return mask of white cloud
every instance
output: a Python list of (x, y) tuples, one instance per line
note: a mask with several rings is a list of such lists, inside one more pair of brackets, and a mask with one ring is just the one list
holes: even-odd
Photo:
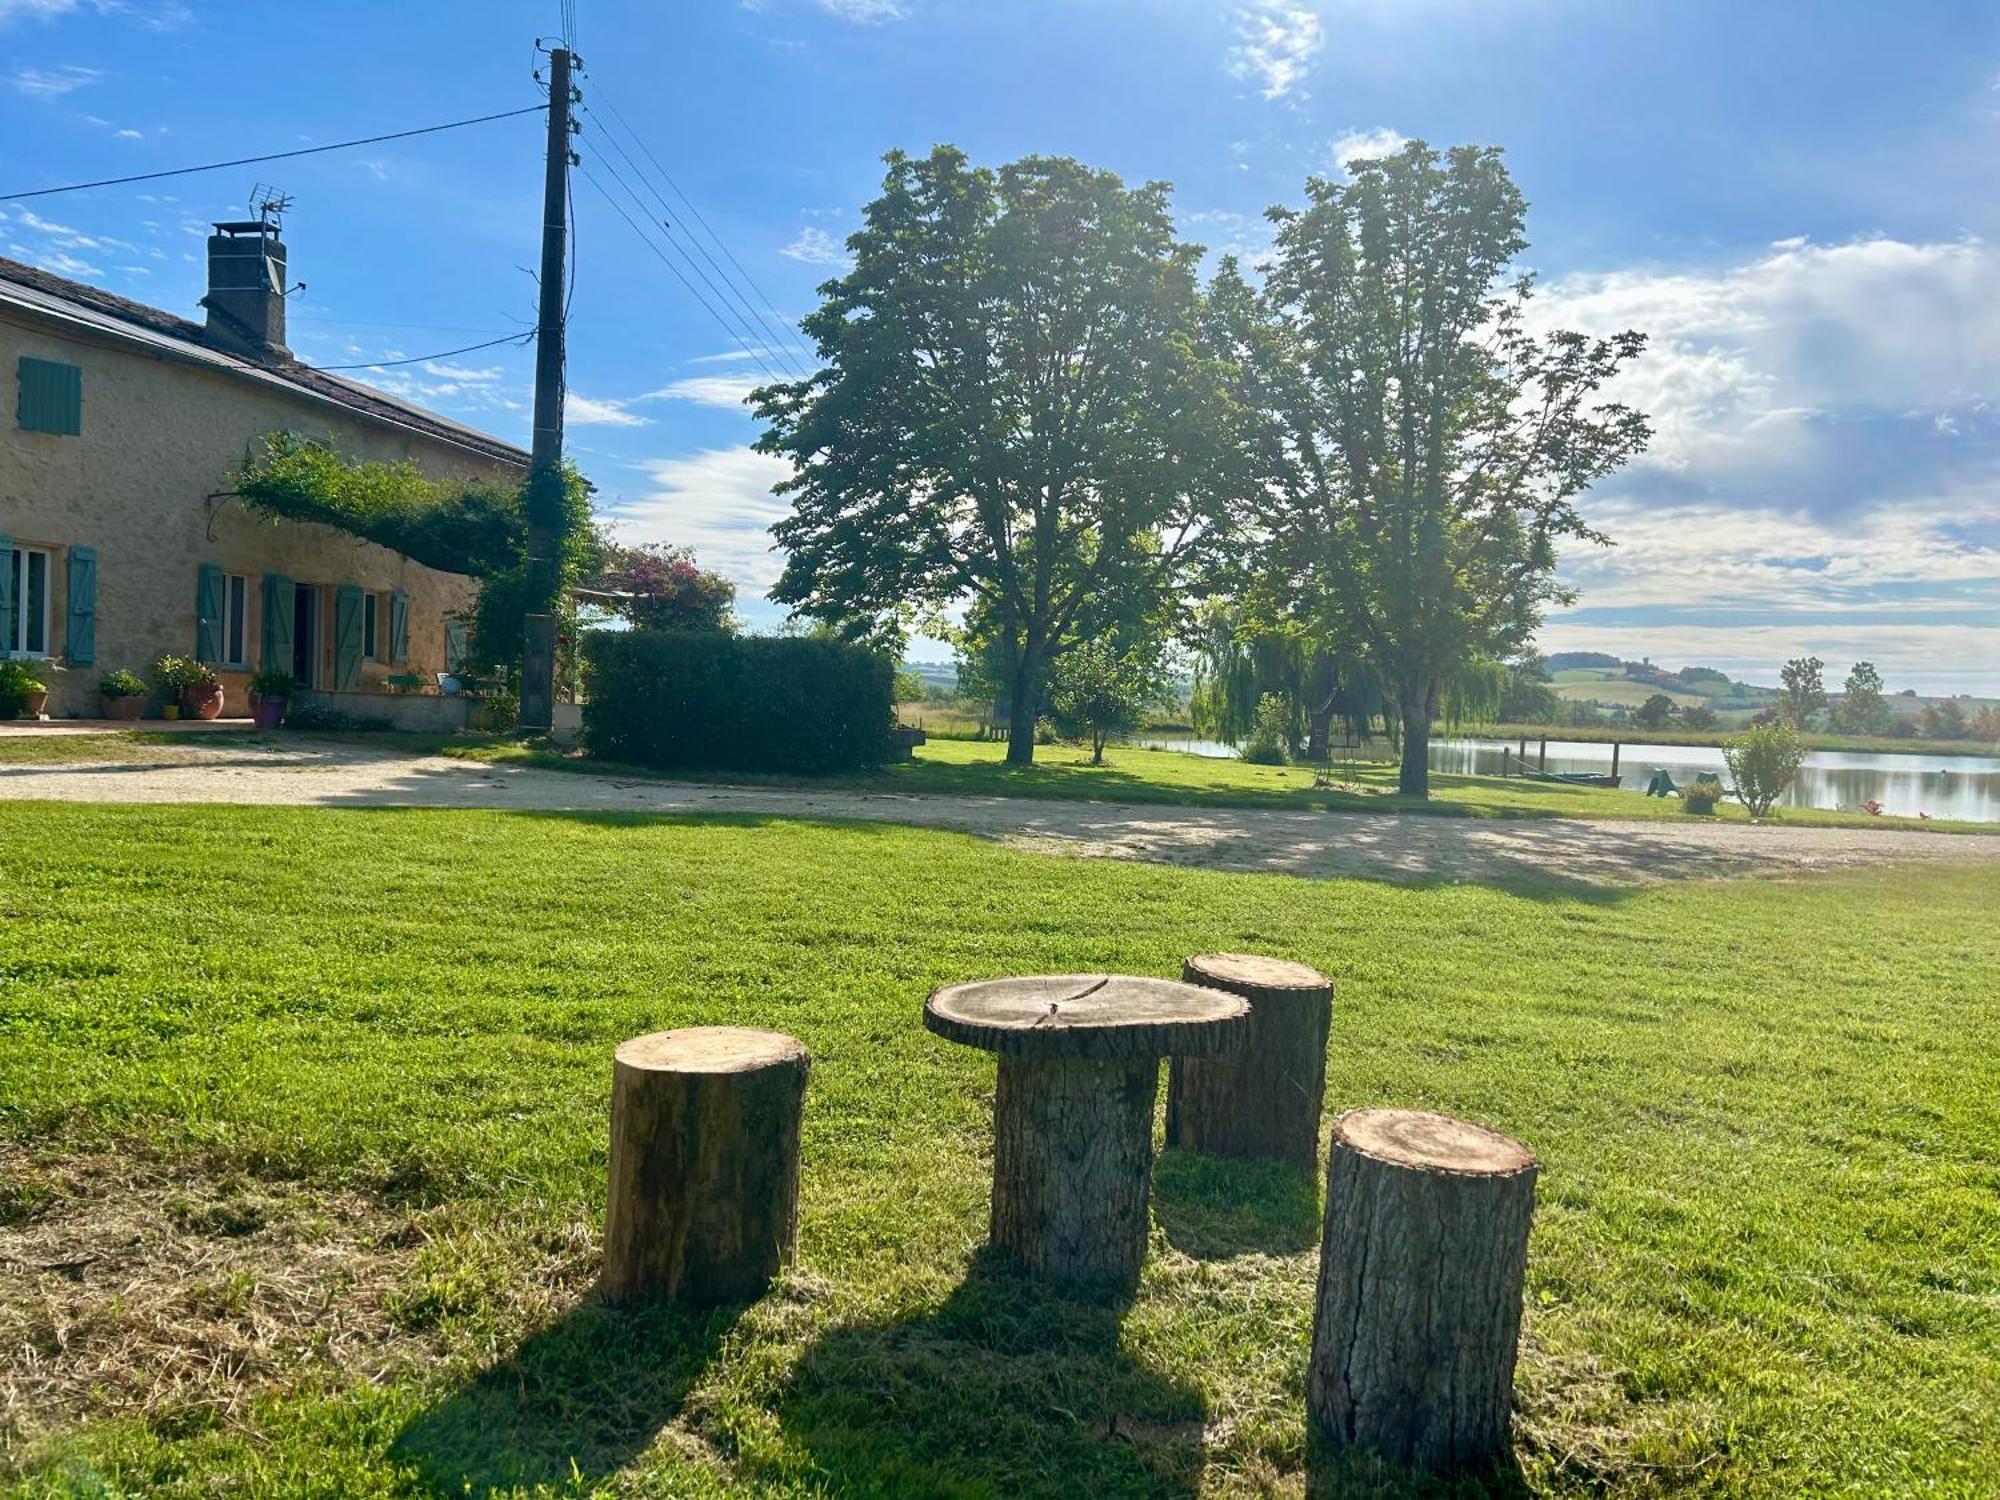
[(0, 0), (0, 25), (5, 25), (17, 20), (26, 19), (47, 20), (66, 14), (77, 8), (79, 0)]
[(640, 466), (648, 481), (646, 491), (636, 499), (614, 501), (607, 510), (621, 535), (640, 542), (659, 541), (691, 546), (703, 565), (732, 577), (744, 595), (763, 595), (776, 580), (783, 566), (779, 554), (772, 551), (767, 528), (790, 512), (788, 504), (770, 493), (771, 486), (791, 475), (789, 460), (743, 448), (725, 448), (648, 461)]
[[(98, 81), (103, 75), (100, 70), (72, 65), (65, 65), (51, 69), (22, 68), (9, 75), (8, 84), (17, 92), (32, 98), (50, 100), (59, 98)], [(5, 19), (4, 12), (0, 12), (0, 21)]]
[(0, 0), (0, 28), (19, 20), (50, 21), (85, 9), (98, 15), (121, 16), (150, 30), (169, 30), (192, 21), (192, 13), (182, 0)]
[(874, 24), (907, 18), (908, 10), (899, 0), (814, 0), (820, 10), (841, 20), (864, 24)]
[(815, 226), (804, 226), (793, 241), (782, 249), (781, 253), (789, 258), (808, 264), (846, 268), (850, 263), (850, 259), (842, 244), (826, 231)]
[(1337, 168), (1346, 173), (1354, 161), (1389, 156), (1400, 150), (1409, 140), (1403, 134), (1389, 127), (1377, 127), (1367, 130), (1350, 130), (1329, 143), (1329, 157)]
[(683, 378), (642, 396), (641, 400), (683, 400), (706, 406), (736, 410), (746, 410), (744, 404), (752, 390), (768, 382), (762, 379), (748, 376), (720, 375), (706, 375)]
[(1265, 99), (1278, 99), (1293, 91), (1309, 71), (1324, 42), (1321, 24), (1316, 13), (1290, 0), (1249, 0), (1236, 6), (1238, 43), (1231, 48), (1226, 62), (1231, 75), (1258, 83)]
[(426, 360), (421, 367), (426, 373), (438, 378), (468, 384), (484, 384), (498, 381), (504, 374), (503, 368), (498, 366), (474, 368), (436, 360)]
[(623, 401), (593, 398), (573, 391), (566, 394), (564, 410), (565, 421), (570, 425), (587, 426), (638, 427), (648, 425), (650, 419), (628, 410)]

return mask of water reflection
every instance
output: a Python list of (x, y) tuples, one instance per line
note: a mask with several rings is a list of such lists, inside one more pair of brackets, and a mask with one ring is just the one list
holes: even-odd
[[(1872, 800), (1880, 803), (1885, 814), (2000, 823), (2000, 758), (1827, 751), (1810, 751), (1798, 778), (1782, 800), (1785, 805), (1853, 810)], [(1622, 787), (1642, 790), (1655, 769), (1665, 768), (1678, 783), (1705, 771), (1728, 777), (1720, 749), (1626, 743), (1618, 756)], [(1518, 742), (1453, 738), (1433, 742), (1430, 760), (1432, 770), (1460, 774), (1499, 775), (1510, 750), (1518, 757)], [(1552, 740), (1548, 742), (1547, 770), (1563, 772), (1609, 772), (1612, 752), (1610, 744)], [(1207, 756), (1230, 757), (1236, 752), (1220, 742), (1182, 738), (1134, 741)], [(1531, 765), (1538, 762), (1540, 742), (1531, 739), (1526, 747)]]

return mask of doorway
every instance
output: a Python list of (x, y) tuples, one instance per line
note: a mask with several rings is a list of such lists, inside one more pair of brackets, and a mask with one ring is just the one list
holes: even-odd
[(294, 587), (293, 651), (292, 675), (302, 687), (311, 688), (318, 686), (316, 668), (319, 654), (318, 621), (318, 592), (315, 586), (300, 584)]

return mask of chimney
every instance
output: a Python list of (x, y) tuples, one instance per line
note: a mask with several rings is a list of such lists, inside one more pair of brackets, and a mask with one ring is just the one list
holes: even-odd
[(275, 224), (265, 217), (255, 220), (216, 223), (208, 242), (208, 291), (200, 303), (207, 309), (206, 330), (210, 341), (223, 349), (261, 361), (289, 359), (292, 352), (286, 347), (285, 286), (287, 252)]

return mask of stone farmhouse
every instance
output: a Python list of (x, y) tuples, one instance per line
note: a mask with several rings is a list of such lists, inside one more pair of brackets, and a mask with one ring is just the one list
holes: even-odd
[(518, 480), (527, 452), (361, 384), (298, 362), (285, 345), (286, 249), (271, 222), (218, 223), (210, 240), (202, 324), (0, 257), (0, 651), (35, 660), (51, 684), (51, 715), (95, 717), (100, 675), (116, 667), (142, 672), (162, 654), (195, 655), (221, 670), (227, 715), (246, 712), (250, 675), (263, 666), (284, 670), (347, 707), (347, 695), (432, 694), (464, 638), (453, 618), (474, 600), (475, 583), (323, 526), (265, 520), (229, 496), (232, 475), (274, 430), (329, 440), (348, 458), (413, 461), (430, 476)]

